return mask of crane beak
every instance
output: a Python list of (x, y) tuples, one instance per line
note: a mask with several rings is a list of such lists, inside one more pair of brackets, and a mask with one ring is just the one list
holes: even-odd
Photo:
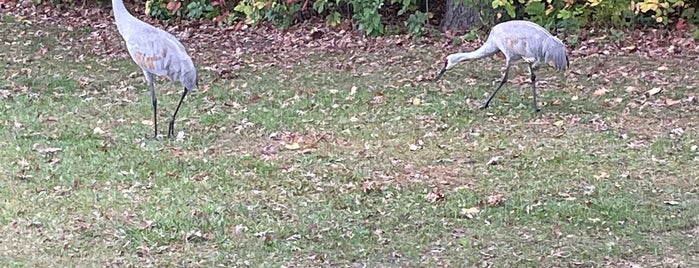
[(436, 81), (445, 73), (447, 69), (446, 68), (442, 68), (440, 72), (438, 73), (437, 74), (435, 78), (434, 77), (434, 81)]

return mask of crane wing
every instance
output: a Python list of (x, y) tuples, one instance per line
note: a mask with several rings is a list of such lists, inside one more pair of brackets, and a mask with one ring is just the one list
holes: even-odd
[(155, 28), (151, 28), (134, 32), (125, 39), (129, 53), (134, 61), (144, 70), (150, 73), (160, 76), (168, 76), (172, 81), (179, 80), (181, 75), (194, 69), (193, 64), (184, 47), (175, 37), (164, 31)]

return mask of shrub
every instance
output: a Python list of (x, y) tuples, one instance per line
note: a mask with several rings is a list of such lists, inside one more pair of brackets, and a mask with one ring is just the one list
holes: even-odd
[[(304, 19), (298, 15), (323, 18), (328, 25), (336, 26), (344, 19), (350, 19), (357, 28), (367, 34), (374, 36), (397, 31), (392, 27), (390, 32), (385, 30), (385, 19), (382, 14), (402, 19), (403, 25), (398, 26), (399, 32), (406, 32), (416, 36), (422, 35), (432, 13), (419, 8), (435, 4), (427, 0), (366, 0), (135, 0), (140, 3), (145, 2), (147, 14), (162, 20), (167, 20), (183, 18), (212, 20), (225, 23), (231, 23), (239, 21), (250, 24), (254, 24), (265, 21), (273, 23), (280, 27), (287, 27)], [(521, 18), (533, 21), (548, 28), (555, 28), (574, 36), (584, 27), (623, 28), (637, 24), (653, 27), (663, 27), (680, 17), (685, 19), (687, 23), (699, 23), (698, 1), (687, 2), (680, 0), (567, 0), (560, 1), (547, 0), (455, 0), (473, 4), (476, 1), (489, 1), (493, 9), (480, 11), (486, 24), (513, 18)], [(37, 4), (46, 3), (60, 7), (84, 4), (84, 0), (34, 0)], [(98, 0), (105, 5), (109, 0)], [(444, 4), (445, 0), (441, 0), (436, 4)], [(491, 11), (498, 16), (490, 16)]]

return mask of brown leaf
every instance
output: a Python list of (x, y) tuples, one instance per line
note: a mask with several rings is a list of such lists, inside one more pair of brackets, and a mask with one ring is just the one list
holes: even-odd
[(605, 171), (600, 171), (600, 174), (596, 175), (594, 175), (595, 178), (599, 180), (609, 178), (609, 174)]
[(298, 144), (300, 143), (295, 142), (293, 143), (284, 145), (285, 149), (290, 150), (297, 150), (301, 148), (302, 147)]
[(143, 230), (147, 230), (152, 229), (152, 228), (155, 224), (155, 222), (151, 220), (146, 220), (143, 225), (142, 225), (140, 229)]
[(652, 96), (657, 94), (661, 92), (662, 90), (662, 88), (656, 87), (651, 89), (646, 92), (646, 96)]
[(384, 94), (381, 92), (377, 91), (373, 93), (375, 94), (370, 102), (372, 104), (378, 104), (383, 103), (384, 99)]
[(487, 197), (487, 205), (491, 206), (495, 206), (499, 205), (503, 203), (504, 199), (502, 194), (495, 194)]
[(500, 160), (502, 160), (503, 157), (501, 156), (495, 156), (491, 158), (486, 164), (487, 165), (495, 165), (499, 164)]
[(471, 207), (469, 208), (462, 208), (460, 213), (465, 216), (469, 218), (472, 218), (480, 212), (480, 209), (477, 207)]
[(52, 153), (57, 152), (62, 150), (61, 148), (53, 147), (49, 147), (45, 145), (36, 143), (36, 144), (33, 145), (33, 149), (38, 152), (41, 153)]
[(669, 99), (665, 99), (665, 104), (668, 106), (672, 106), (682, 102), (682, 100), (677, 100), (671, 99), (667, 98)]
[(441, 190), (437, 188), (433, 188), (427, 195), (426, 197), (425, 197), (428, 202), (432, 202), (443, 201), (445, 197), (444, 194)]
[(598, 89), (593, 92), (593, 96), (599, 97), (605, 95), (607, 91), (605, 88), (602, 88)]

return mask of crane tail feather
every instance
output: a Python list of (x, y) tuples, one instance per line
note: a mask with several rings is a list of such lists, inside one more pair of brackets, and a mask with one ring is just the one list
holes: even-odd
[(569, 65), (569, 60), (567, 54), (566, 48), (559, 40), (553, 37), (545, 41), (544, 44), (543, 51), (545, 51), (544, 61), (552, 65), (558, 70), (561, 71), (568, 69)]

